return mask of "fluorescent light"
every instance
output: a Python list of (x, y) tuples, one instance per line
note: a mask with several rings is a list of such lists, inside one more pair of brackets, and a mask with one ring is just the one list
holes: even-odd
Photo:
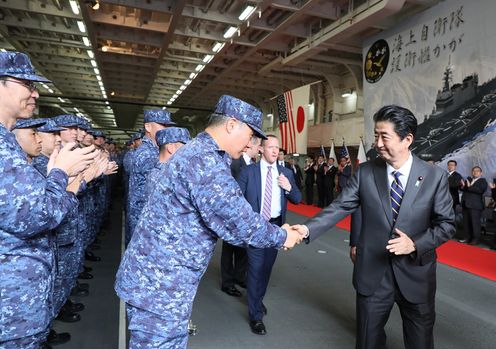
[(101, 86), (99, 87), (103, 87), (104, 86), (102, 81), (98, 81), (98, 84)]
[(58, 97), (58, 99), (60, 102), (65, 103), (65, 100), (60, 97)]
[(88, 38), (89, 37), (84, 36), (82, 39), (84, 44), (86, 45), (84, 46), (89, 46), (87, 47), (91, 46), (90, 42)]
[(171, 105), (172, 103), (172, 101), (168, 101), (167, 104), (167, 105)]
[(45, 83), (41, 83), (42, 86), (46, 89), (48, 89), (48, 87)]
[(175, 93), (172, 97), (172, 98), (177, 99), (178, 97), (177, 93), (176, 95)]
[(77, 15), (80, 13), (79, 8), (79, 7), (76, 0), (70, 0), (69, 3), (70, 1), (70, 6), (74, 14)]
[(84, 22), (80, 20), (78, 20), (77, 23), (78, 27), (80, 31), (80, 32), (84, 33), (86, 32), (86, 28)]
[(53, 94), (55, 92), (50, 88), (49, 87), (48, 91)]
[(218, 52), (224, 47), (225, 43), (219, 42), (218, 42), (213, 46), (212, 51), (216, 53)]
[(1, 52), (7, 52), (7, 50), (6, 50), (2, 48), (3, 49), (0, 49)]
[(181, 90), (185, 90), (186, 88), (185, 84), (184, 86), (183, 84), (182, 87), (181, 85), (179, 89)]
[(201, 64), (199, 64), (195, 69), (195, 71), (200, 72), (204, 69), (205, 66)]
[(185, 79), (184, 85), (189, 85), (192, 81), (188, 79), (186, 81)]
[(243, 11), (238, 18), (239, 20), (243, 21), (250, 17), (255, 11), (256, 9), (254, 6), (248, 5)]
[(196, 78), (197, 74), (196, 73), (192, 73), (189, 75), (189, 79), (193, 79)]
[(344, 98), (350, 97), (353, 93), (353, 90), (349, 89), (345, 90), (344, 90), (341, 96)]
[(237, 27), (232, 26), (228, 28), (223, 35), (223, 37), (227, 39), (232, 37), (237, 30)]
[(207, 55), (203, 58), (203, 62), (206, 63), (208, 63), (212, 60), (214, 56), (212, 55)]
[(90, 59), (92, 60), (90, 61), (92, 66), (95, 67), (97, 67), (97, 64), (95, 60), (94, 59)]
[(106, 108), (110, 110), (112, 108), (110, 106), (106, 106), (108, 107)]
[(107, 101), (104, 102), (106, 103), (104, 104), (109, 105), (109, 102)]
[(94, 70), (95, 74), (99, 75), (100, 73), (99, 69), (98, 68), (94, 68)]
[(92, 50), (87, 50), (87, 53), (89, 57), (93, 59), (94, 58), (94, 54)]
[(102, 79), (100, 75), (96, 75), (97, 80), (101, 81)]
[(179, 89), (179, 90), (176, 91), (176, 94), (179, 95), (183, 92), (183, 91)]
[(74, 110), (79, 113), (79, 109), (75, 107), (74, 106)]

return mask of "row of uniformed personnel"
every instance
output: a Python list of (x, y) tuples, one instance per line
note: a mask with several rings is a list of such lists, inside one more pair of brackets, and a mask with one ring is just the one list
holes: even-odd
[[(84, 304), (69, 302), (70, 294), (87, 295), (89, 290), (77, 282), (78, 276), (92, 277), (84, 265), (85, 252), (95, 239), (108, 208), (110, 183), (109, 176), (117, 171), (117, 166), (103, 146), (104, 134), (100, 131), (93, 131), (87, 121), (74, 115), (62, 115), (48, 119), (31, 119), (38, 97), (35, 82), (50, 82), (36, 74), (27, 55), (15, 52), (0, 53), (0, 299), (0, 348), (50, 348), (47, 338), (51, 323), (57, 316), (68, 321), (77, 321)], [(52, 330), (48, 339), (60, 342), (68, 339), (68, 335), (58, 337)], [(96, 256), (89, 254), (87, 258), (98, 260)]]

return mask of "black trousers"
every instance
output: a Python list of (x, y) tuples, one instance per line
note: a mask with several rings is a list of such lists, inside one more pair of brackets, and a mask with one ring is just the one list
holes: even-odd
[(469, 208), (463, 208), (463, 224), (464, 232), (468, 240), (472, 242), (479, 242), (480, 238), (481, 228), (481, 222), (482, 210), (473, 209)]
[(313, 205), (313, 183), (307, 183), (305, 184), (306, 200), (306, 204), (309, 205)]
[(403, 329), (404, 345), (406, 349), (433, 349), (433, 328), (435, 320), (435, 312), (434, 297), (426, 303), (414, 304), (407, 301), (402, 295), (396, 282), (393, 270), (389, 265), (379, 286), (372, 296), (365, 296), (357, 293), (356, 305), (357, 317), (357, 330), (356, 349), (380, 349), (387, 348), (386, 341), (386, 334), (384, 328), (387, 322), (394, 303), (398, 304), (403, 322)]
[(246, 284), (247, 260), (247, 256), (245, 248), (235, 246), (223, 241), (221, 259), (221, 287), (226, 288), (233, 287), (237, 283)]

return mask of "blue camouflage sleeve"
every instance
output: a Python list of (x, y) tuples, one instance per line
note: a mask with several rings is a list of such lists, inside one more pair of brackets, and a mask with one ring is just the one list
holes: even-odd
[(0, 174), (0, 229), (11, 233), (21, 238), (28, 238), (46, 230), (55, 228), (63, 219), (66, 213), (78, 202), (73, 194), (66, 191), (68, 176), (61, 169), (52, 169), (46, 179), (32, 166), (16, 152), (4, 147), (0, 152), (1, 165)]
[(255, 213), (243, 196), (239, 186), (232, 176), (229, 166), (212, 155), (197, 157), (191, 161), (192, 165), (185, 168), (183, 180), (189, 184), (192, 200), (207, 227), (219, 237), (233, 245), (245, 246), (249, 245), (259, 248), (281, 248), (286, 240), (286, 231), (265, 221), (260, 214)]

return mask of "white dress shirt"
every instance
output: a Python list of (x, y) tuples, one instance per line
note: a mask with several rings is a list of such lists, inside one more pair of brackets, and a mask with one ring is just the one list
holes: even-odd
[(262, 158), (260, 162), (261, 176), (261, 201), (260, 214), (263, 210), (263, 205), (265, 192), (267, 172), (268, 171), (267, 167), (271, 166), (272, 181), (271, 212), (271, 218), (278, 218), (281, 214), (281, 189), (278, 184), (277, 179), (279, 175), (276, 163), (270, 164)]
[(243, 153), (242, 157), (246, 165), (248, 165), (252, 164), (252, 159), (245, 153)]
[(407, 183), (409, 178), (408, 178), (411, 171), (412, 166), (413, 162), (413, 157), (411, 153), (410, 152), (408, 160), (397, 170), (392, 166), (389, 164), (387, 164), (387, 168), (388, 180), (389, 187), (391, 187), (391, 185), (394, 180), (394, 176), (392, 173), (395, 171), (400, 172), (399, 180), (404, 191), (405, 190), (406, 190)]

